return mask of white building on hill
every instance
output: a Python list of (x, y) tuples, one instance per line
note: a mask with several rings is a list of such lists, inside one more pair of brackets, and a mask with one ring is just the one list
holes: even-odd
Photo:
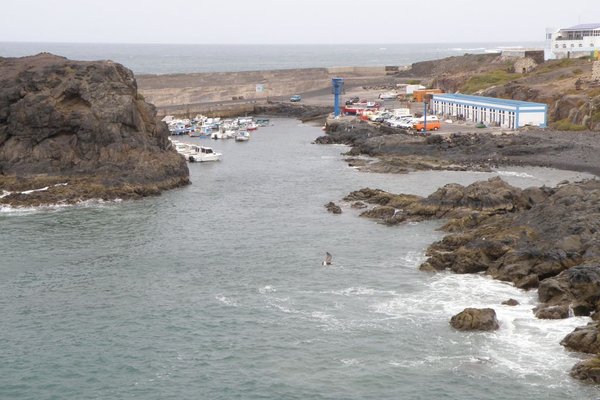
[(546, 42), (549, 43), (549, 49), (552, 54), (549, 58), (575, 58), (585, 56), (593, 55), (595, 50), (600, 50), (600, 23), (591, 23), (589, 24), (581, 24), (566, 28), (559, 29), (552, 32), (546, 31)]

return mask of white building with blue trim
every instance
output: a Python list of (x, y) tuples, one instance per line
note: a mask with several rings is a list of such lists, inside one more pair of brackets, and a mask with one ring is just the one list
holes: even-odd
[(588, 24), (581, 24), (566, 28), (555, 30), (548, 28), (546, 32), (546, 47), (550, 54), (550, 58), (555, 58), (559, 59), (566, 58), (576, 58), (590, 55), (596, 50), (600, 50), (600, 23), (590, 23)]
[(542, 103), (536, 103), (516, 100), (512, 100), (460, 94), (434, 94), (430, 103), (430, 107), (435, 114), (462, 119), (478, 123), (481, 122), (487, 125), (494, 125), (509, 129), (516, 129), (528, 125), (543, 127), (547, 127), (547, 105)]

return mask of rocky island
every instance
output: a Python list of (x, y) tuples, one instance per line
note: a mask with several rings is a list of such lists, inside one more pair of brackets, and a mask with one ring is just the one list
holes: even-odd
[(170, 147), (168, 127), (158, 119), (155, 108), (139, 94), (133, 73), (122, 65), (109, 61), (90, 62), (74, 61), (47, 53), (20, 58), (0, 58), (0, 205), (27, 206), (62, 203), (70, 204), (89, 199), (129, 199), (158, 194), (163, 190), (189, 184), (189, 173), (185, 160)]

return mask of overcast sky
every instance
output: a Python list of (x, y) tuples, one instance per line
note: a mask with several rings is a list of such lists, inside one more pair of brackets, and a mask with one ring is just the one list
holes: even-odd
[(436, 0), (414, 1), (390, 0), (198, 0), (2, 0), (0, 15), (0, 41), (134, 43), (269, 44), (321, 43), (325, 44), (348, 43), (399, 43), (543, 41), (546, 27), (566, 27), (582, 23), (600, 22), (600, 0), (504, 0), (493, 2), (482, 0)]

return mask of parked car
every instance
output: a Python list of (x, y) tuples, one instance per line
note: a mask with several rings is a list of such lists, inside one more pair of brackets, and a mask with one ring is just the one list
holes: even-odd
[(386, 100), (392, 100), (397, 98), (398, 94), (397, 94), (393, 92), (387, 92), (383, 93), (380, 93), (379, 95), (379, 99)]
[(293, 102), (300, 102), (301, 100), (301, 96), (299, 95), (293, 95), (290, 97), (290, 101)]
[(359, 102), (360, 101), (359, 97), (353, 97), (353, 98), (346, 100), (345, 104), (347, 105), (351, 105)]
[(397, 120), (390, 125), (390, 126), (398, 128), (407, 129), (409, 129), (413, 127), (414, 122), (414, 118), (412, 117), (404, 117), (406, 118), (401, 118)]

